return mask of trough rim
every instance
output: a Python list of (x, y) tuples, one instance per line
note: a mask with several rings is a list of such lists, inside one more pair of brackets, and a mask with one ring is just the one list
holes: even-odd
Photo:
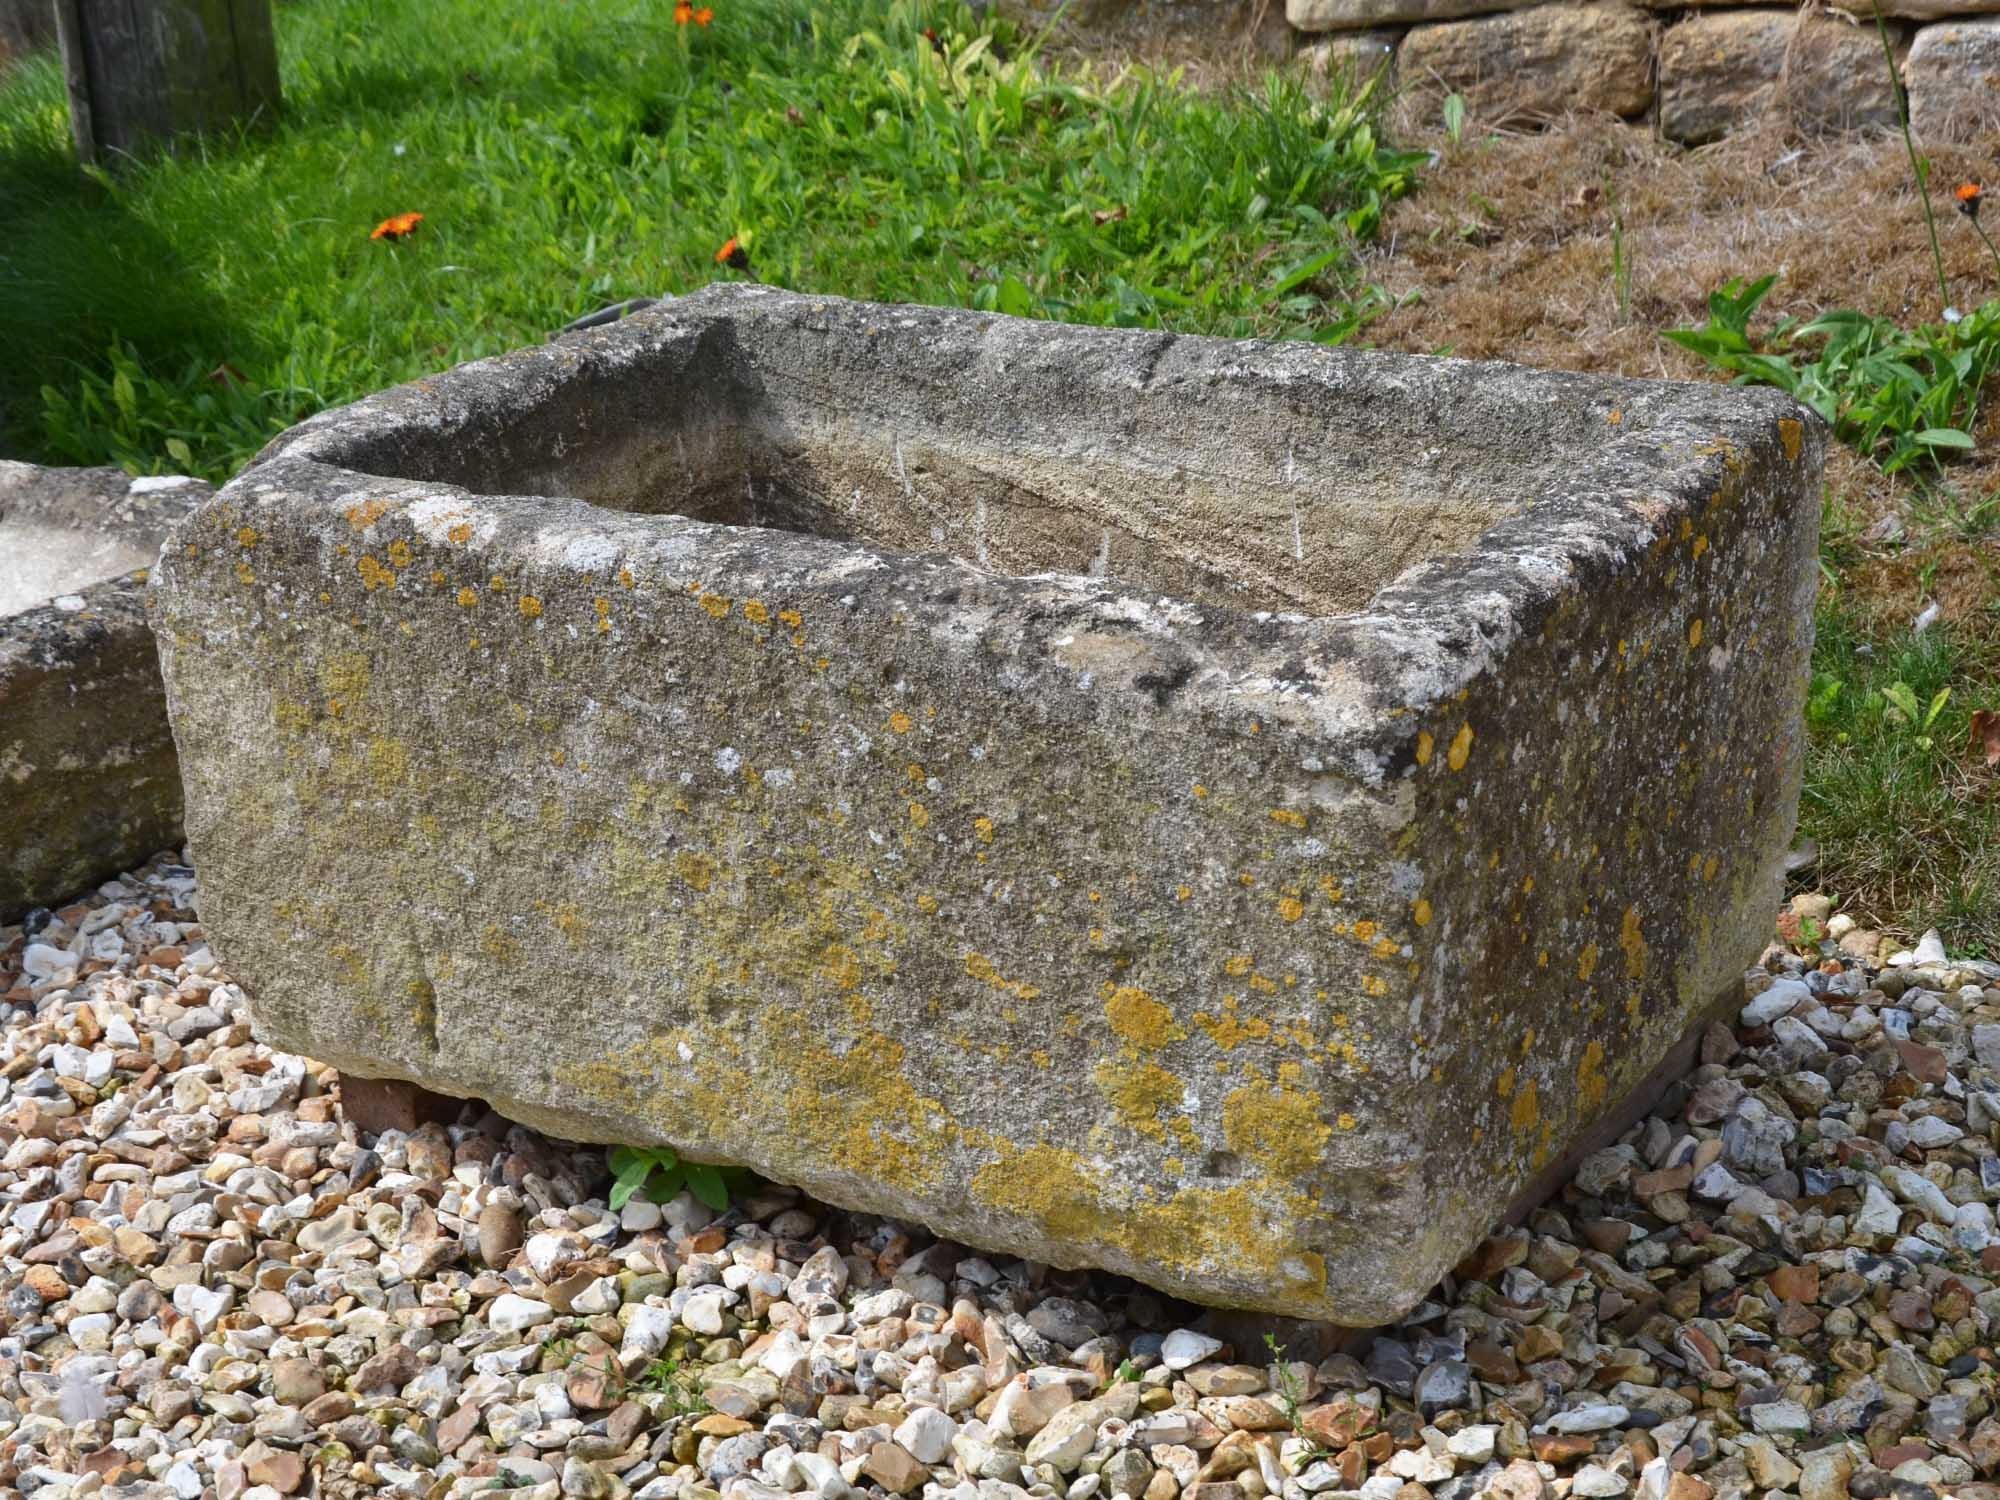
[[(1309, 381), (1352, 389), (1378, 382), (1408, 405), (1448, 402), (1467, 382), (1505, 380), (1527, 402), (1575, 402), (1604, 423), (1608, 441), (1592, 457), (1481, 533), (1469, 549), (1419, 560), (1353, 611), (1317, 614), (1198, 603), (1109, 577), (1064, 573), (1015, 574), (981, 567), (954, 554), (905, 551), (779, 527), (733, 526), (665, 513), (638, 515), (571, 496), (497, 493), (355, 468), (349, 454), (389, 429), (446, 420), (490, 404), (493, 391), (548, 393), (584, 373), (641, 365), (670, 343), (745, 314), (789, 311), (864, 322), (940, 320), (973, 331), (1039, 323), (996, 313), (807, 295), (754, 284), (718, 283), (607, 325), (457, 366), (319, 413), (277, 437), (202, 509), (287, 503), (352, 505), (357, 488), (394, 502), (436, 500), (504, 507), (523, 517), (600, 533), (683, 539), (700, 550), (748, 535), (768, 557), (824, 568), (833, 559), (865, 560), (938, 589), (975, 587), (988, 597), (1024, 599), (1031, 586), (1045, 611), (1052, 592), (1086, 615), (1115, 595), (1125, 614), (1141, 609), (1147, 634), (1175, 638), (1223, 618), (1273, 646), (1251, 652), (1268, 674), (1297, 654), (1350, 668), (1361, 692), (1290, 715), (1281, 689), (1266, 707), (1326, 740), (1356, 743), (1348, 768), (1373, 787), (1387, 780), (1385, 757), (1358, 744), (1376, 738), (1389, 706), (1416, 712), (1459, 694), (1543, 623), (1567, 596), (1620, 584), (1673, 515), (1697, 516), (1760, 458), (1767, 462), (1819, 464), (1829, 429), (1814, 411), (1779, 390), (1541, 370), (1509, 363), (1142, 330), (1059, 324), (1066, 337), (1196, 347), (1219, 378)], [(1212, 639), (1180, 643), (1212, 665), (1217, 657)]]

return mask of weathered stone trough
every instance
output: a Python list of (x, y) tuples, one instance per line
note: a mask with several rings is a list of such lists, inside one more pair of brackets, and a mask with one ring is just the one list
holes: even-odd
[(181, 789), (145, 601), (145, 580), (168, 529), (210, 491), (191, 479), (133, 480), (118, 469), (48, 469), (0, 461), (0, 924), (36, 905), (62, 900), (180, 840)]
[(1365, 1325), (1401, 1312), (1732, 994), (1767, 932), (1795, 812), (1823, 439), (1803, 411), (1773, 393), (1527, 372), (1509, 367), (1063, 326), (731, 287), (331, 411), (288, 434), (185, 525), (162, 571), (157, 617), (209, 936), (251, 994), (261, 1035), (361, 1074), (417, 1079), (574, 1138), (671, 1143), (986, 1247), (1115, 1269), (1192, 1298)]

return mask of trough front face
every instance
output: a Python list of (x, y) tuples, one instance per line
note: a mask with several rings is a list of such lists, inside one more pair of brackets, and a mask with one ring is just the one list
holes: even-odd
[(1116, 331), (727, 288), (330, 412), (289, 433), (181, 529), (164, 565), (156, 612), (210, 937), (247, 988), (264, 1039), (352, 1070), (487, 1099), (510, 1116), (577, 1139), (668, 1143), (983, 1247), (1120, 1271), (1188, 1298), (1363, 1325), (1396, 1317), (1733, 989), (1766, 935), (1795, 812), (1823, 439), (1805, 412), (1772, 393), (1532, 373), (1505, 367)]
[(181, 840), (181, 788), (145, 597), (147, 575), (168, 529), (211, 491), (194, 479), (132, 479), (116, 468), (54, 469), (0, 461), (0, 923), (9, 923), (37, 905), (59, 902)]

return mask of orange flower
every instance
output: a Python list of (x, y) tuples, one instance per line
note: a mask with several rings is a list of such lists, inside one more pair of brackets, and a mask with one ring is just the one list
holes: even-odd
[(686, 0), (681, 0), (676, 5), (674, 12), (674, 19), (677, 25), (684, 26), (694, 19), (695, 13), (693, 6)]
[(708, 7), (702, 7), (694, 12), (694, 20), (698, 26), (707, 27), (712, 22), (714, 11)]
[(714, 255), (714, 263), (736, 269), (743, 270), (749, 267), (749, 255), (736, 236), (730, 236)]
[(1959, 209), (1968, 216), (1976, 219), (1982, 199), (1983, 191), (1981, 184), (1974, 182), (1963, 182), (1956, 188), (1955, 195)]
[(377, 225), (369, 237), (374, 240), (398, 240), (412, 234), (425, 217), (422, 213), (410, 212), (394, 215)]

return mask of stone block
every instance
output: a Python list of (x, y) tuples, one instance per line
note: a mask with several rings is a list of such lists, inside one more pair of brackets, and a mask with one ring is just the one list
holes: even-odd
[(1392, 74), (1396, 48), (1402, 34), (1395, 28), (1333, 33), (1319, 37), (1302, 47), (1295, 58), (1295, 66), (1306, 79), (1317, 85), (1338, 79), (1357, 84), (1364, 84), (1380, 76)]
[(145, 599), (145, 579), (169, 528), (211, 490), (196, 480), (133, 480), (117, 469), (49, 469), (0, 461), (0, 923), (34, 906), (66, 898), (180, 840), (181, 791)]
[(1733, 1002), (1768, 933), (1798, 795), (1823, 433), (1780, 394), (855, 303), (739, 285), (373, 397), (297, 427), (183, 525), (155, 599), (207, 936), (247, 992), (260, 1036), (358, 1075), (406, 1078), (573, 1139), (675, 1145), (976, 1246), (1123, 1272), (1196, 1300), (1369, 1326), (1395, 1317), (1624, 1104), (1679, 1040)]
[[(1723, 10), (1689, 15), (1664, 30), (1659, 43), (1660, 129), (1668, 139), (1685, 144), (1702, 144), (1722, 138), (1779, 109), (1801, 127), (1823, 130), (1895, 125), (1897, 117), (1891, 80), (1876, 31), (1828, 16), (1768, 8)], [(1901, 26), (1891, 27), (1892, 47), (1900, 42)]]
[(1423, 23), (1523, 8), (1534, 5), (1537, 0), (1287, 0), (1286, 17), (1294, 29), (1309, 33), (1356, 30)]
[(1972, 140), (2000, 129), (2000, 16), (1989, 19), (1953, 21), (1920, 27), (1912, 43), (1904, 70), (1913, 130), (1928, 141)]
[(1653, 100), (1653, 22), (1638, 8), (1614, 1), (1586, 5), (1548, 5), (1517, 12), (1413, 27), (1405, 36), (1396, 62), (1402, 87), (1433, 86), (1463, 94), (1471, 116), (1490, 125), (1544, 122), (1577, 110), (1632, 117), (1647, 111)]
[[(1991, 15), (2000, 9), (2000, 0), (1881, 0), (1881, 13), (1887, 18), (1917, 21), (1928, 21)], [(1849, 13), (1865, 24), (1872, 25), (1875, 12), (1874, 0), (1831, 0), (1834, 6)]]

